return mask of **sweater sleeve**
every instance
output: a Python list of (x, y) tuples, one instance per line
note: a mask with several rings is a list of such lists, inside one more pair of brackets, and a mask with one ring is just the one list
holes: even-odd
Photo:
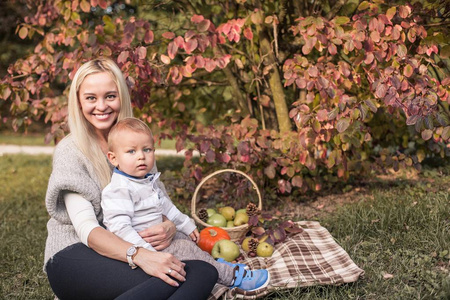
[(169, 198), (164, 195), (163, 191), (159, 190), (158, 194), (161, 200), (163, 209), (163, 214), (176, 225), (177, 230), (189, 236), (196, 228), (195, 224), (188, 216), (184, 214), (180, 211), (178, 209), (172, 202)]
[(72, 224), (64, 203), (64, 193), (69, 192), (76, 193), (91, 203), (98, 221), (101, 221), (102, 217), (100, 204), (101, 186), (91, 163), (78, 149), (69, 135), (61, 141), (55, 149), (53, 157), (53, 169), (49, 180), (46, 197), (46, 205), (48, 212), (52, 218), (63, 224)]
[(104, 218), (103, 221), (108, 230), (120, 237), (124, 240), (136, 245), (144, 247), (149, 250), (156, 251), (153, 247), (142, 238), (132, 226), (132, 219), (134, 215), (134, 205), (129, 191), (126, 187), (107, 185), (102, 193), (102, 199), (101, 204), (103, 211)]

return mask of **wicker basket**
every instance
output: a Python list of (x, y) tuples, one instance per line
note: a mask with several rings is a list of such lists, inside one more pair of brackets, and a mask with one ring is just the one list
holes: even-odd
[[(194, 194), (192, 198), (191, 207), (191, 214), (196, 222), (204, 227), (212, 227), (212, 226), (203, 221), (197, 216), (197, 212), (196, 208), (198, 192), (199, 192), (201, 188), (205, 183), (207, 181), (216, 175), (226, 172), (230, 172), (240, 174), (247, 178), (252, 184), (254, 190), (255, 188), (259, 201), (258, 208), (261, 212), (262, 208), (262, 199), (261, 194), (255, 182), (246, 174), (241, 171), (232, 169), (224, 169), (213, 172), (204, 178), (202, 180), (196, 188)], [(237, 241), (244, 237), (249, 229), (249, 225), (247, 224), (229, 228), (224, 226), (223, 229), (227, 231), (232, 241)]]

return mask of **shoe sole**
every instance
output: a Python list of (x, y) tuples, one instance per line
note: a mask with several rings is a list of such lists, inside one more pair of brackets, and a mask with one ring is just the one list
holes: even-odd
[[(257, 291), (261, 289), (263, 289), (268, 286), (271, 277), (270, 276), (270, 272), (268, 272), (268, 276), (266, 282), (261, 286), (255, 289), (251, 290), (244, 290), (242, 291), (248, 292), (252, 292)], [(236, 294), (235, 296), (236, 298), (243, 299), (245, 295), (241, 294)], [(241, 290), (243, 289), (237, 288)]]

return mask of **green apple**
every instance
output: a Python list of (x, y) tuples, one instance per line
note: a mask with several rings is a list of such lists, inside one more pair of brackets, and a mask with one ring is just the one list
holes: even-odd
[(225, 217), (227, 221), (233, 220), (235, 216), (235, 209), (233, 207), (229, 206), (226, 206), (220, 209), (220, 214), (221, 214)]
[(210, 208), (207, 209), (208, 217), (208, 218), (212, 216), (212, 215), (217, 213), (216, 212), (214, 209)]
[(274, 251), (274, 247), (270, 244), (266, 242), (261, 242), (257, 247), (256, 254), (261, 257), (271, 257)]
[(243, 208), (238, 210), (237, 209), (236, 214), (239, 213), (246, 213), (246, 208)]
[(215, 243), (211, 252), (211, 254), (215, 259), (220, 258), (222, 258), (227, 261), (230, 262), (234, 261), (240, 254), (239, 246), (235, 243), (229, 240), (224, 239), (219, 241)]
[(214, 226), (221, 227), (226, 227), (227, 225), (227, 221), (223, 215), (216, 213), (209, 217), (207, 221), (207, 224)]
[(239, 213), (237, 213), (234, 219), (234, 225), (237, 226), (239, 226), (248, 223), (249, 219), (249, 215), (248, 217), (247, 213), (241, 212)]

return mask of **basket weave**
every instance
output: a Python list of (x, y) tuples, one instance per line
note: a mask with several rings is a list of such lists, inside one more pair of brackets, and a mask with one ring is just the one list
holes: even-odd
[[(262, 199), (261, 194), (255, 182), (246, 174), (241, 171), (232, 169), (223, 169), (214, 172), (203, 178), (199, 184), (196, 188), (192, 198), (191, 207), (191, 214), (196, 222), (204, 227), (213, 227), (202, 220), (197, 216), (196, 206), (198, 193), (204, 183), (208, 180), (214, 176), (222, 173), (227, 172), (237, 173), (242, 175), (248, 179), (252, 184), (254, 189), (256, 190), (259, 201), (258, 208), (261, 212), (262, 208)], [(229, 228), (227, 227), (221, 227), (229, 234), (231, 241), (237, 241), (241, 239), (241, 238), (245, 236), (249, 229), (249, 225), (247, 224)]]

